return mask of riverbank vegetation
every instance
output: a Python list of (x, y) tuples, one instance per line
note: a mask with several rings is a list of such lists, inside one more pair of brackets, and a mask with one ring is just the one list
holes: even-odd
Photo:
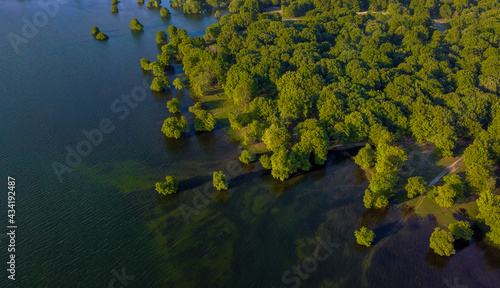
[[(315, 165), (324, 165), (328, 151), (332, 146), (354, 143), (367, 143), (355, 159), (356, 163), (373, 172), (364, 200), (366, 208), (381, 208), (388, 205), (396, 187), (407, 185), (407, 198), (425, 194), (439, 206), (447, 209), (466, 197), (482, 199), (478, 219), (490, 227), (489, 239), (500, 245), (499, 217), (484, 214), (500, 215), (500, 204), (495, 193), (495, 168), (500, 159), (500, 51), (500, 4), (493, 0), (480, 1), (476, 5), (467, 1), (301, 1), (280, 2), (284, 15), (306, 17), (298, 21), (283, 21), (279, 13), (260, 13), (268, 3), (255, 0), (231, 1), (230, 13), (208, 28), (204, 37), (189, 37), (186, 31), (172, 26), (168, 28), (169, 42), (162, 47), (157, 61), (140, 65), (153, 65), (153, 72), (163, 70), (174, 60), (182, 62), (189, 87), (203, 103), (205, 97), (226, 97), (224, 103), (235, 107), (223, 115), (230, 124), (230, 133), (237, 136), (247, 149), (262, 144), (271, 154), (262, 155), (260, 161), (264, 167), (270, 169), (274, 178), (285, 180), (298, 171), (308, 171)], [(464, 176), (452, 175), (444, 178), (444, 184), (427, 189), (425, 181), (419, 178), (401, 181), (400, 173), (409, 157), (401, 143), (405, 139), (432, 145), (437, 157), (455, 156), (459, 140), (469, 145), (463, 154), (466, 171)], [(189, 108), (196, 116), (196, 131), (212, 131), (216, 117), (199, 106)], [(434, 18), (450, 18), (448, 31), (440, 32), (434, 27)], [(195, 0), (182, 3), (175, 1), (171, 4), (192, 11), (201, 9)], [(359, 13), (366, 10), (384, 13)]]

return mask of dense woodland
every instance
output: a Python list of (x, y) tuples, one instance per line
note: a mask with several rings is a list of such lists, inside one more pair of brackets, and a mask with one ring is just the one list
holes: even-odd
[[(190, 38), (185, 31), (172, 26), (168, 28), (168, 42), (162, 46), (157, 61), (140, 60), (143, 69), (152, 71), (155, 76), (152, 87), (155, 91), (170, 87), (164, 72), (172, 60), (181, 61), (192, 90), (202, 96), (222, 87), (225, 95), (242, 109), (229, 114), (231, 129), (240, 135), (244, 145), (263, 141), (270, 152), (259, 157), (263, 167), (271, 170), (273, 177), (284, 180), (294, 173), (309, 170), (313, 164), (324, 164), (330, 146), (348, 143), (367, 143), (354, 159), (360, 166), (375, 171), (364, 197), (365, 207), (387, 207), (393, 188), (399, 179), (398, 172), (408, 158), (400, 144), (402, 139), (412, 139), (419, 143), (431, 143), (441, 157), (460, 156), (452, 154), (460, 138), (470, 144), (463, 155), (467, 168), (465, 180), (456, 175), (444, 178), (444, 185), (431, 188), (428, 194), (442, 207), (448, 207), (466, 194), (476, 195), (481, 217), (491, 229), (487, 236), (500, 245), (500, 196), (494, 194), (496, 180), (494, 171), (500, 160), (500, 5), (497, 0), (470, 1), (466, 0), (359, 1), (335, 0), (261, 1), (255, 0), (235, 0), (229, 6), (230, 13), (208, 28), (204, 37)], [(212, 116), (198, 105), (189, 110), (198, 116), (197, 131), (211, 131), (215, 122)], [(417, 177), (409, 180), (406, 188), (410, 199), (427, 191), (425, 181)], [(306, 17), (285, 21), (279, 13), (261, 13), (265, 6), (281, 5), (285, 17)], [(451, 18), (448, 30), (443, 33), (434, 28), (434, 18)], [(246, 163), (256, 157), (247, 151), (242, 157)], [(381, 13), (356, 13), (367, 9)], [(207, 1), (204, 5), (222, 7)]]

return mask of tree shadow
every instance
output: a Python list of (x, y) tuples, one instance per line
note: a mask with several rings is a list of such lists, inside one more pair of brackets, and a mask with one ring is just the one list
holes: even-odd
[(386, 208), (377, 209), (373, 208), (367, 209), (366, 210), (361, 216), (359, 222), (361, 226), (365, 226), (367, 227), (375, 225), (379, 223), (384, 220), (388, 213), (390, 208), (388, 207), (384, 207)]
[(451, 258), (451, 256), (441, 256), (437, 254), (430, 248), (429, 247), (425, 260), (431, 267), (439, 269), (443, 269)]

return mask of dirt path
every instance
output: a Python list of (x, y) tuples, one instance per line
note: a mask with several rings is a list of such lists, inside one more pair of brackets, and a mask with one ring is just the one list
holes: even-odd
[[(388, 239), (392, 235), (401, 228), (404, 223), (413, 215), (409, 214), (400, 219), (394, 227), (381, 241), (371, 248), (370, 253), (365, 259), (362, 264), (362, 272), (361, 279), (363, 287), (368, 287), (368, 282), (366, 277), (366, 273), (370, 267), (371, 262), (373, 257), (378, 249), (383, 246), (383, 245)], [(459, 165), (463, 162), (463, 158), (461, 157), (446, 168), (439, 174), (430, 182), (428, 183), (428, 187), (434, 185), (443, 177), (449, 173), (455, 171), (458, 165)], [(425, 198), (426, 193), (421, 195), (417, 204), (414, 208), (416, 210), (421, 204)]]

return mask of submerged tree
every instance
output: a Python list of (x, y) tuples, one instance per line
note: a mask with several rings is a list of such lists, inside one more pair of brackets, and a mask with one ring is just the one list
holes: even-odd
[(214, 187), (218, 190), (227, 190), (228, 188), (229, 181), (228, 181), (227, 177), (223, 171), (217, 171), (213, 173), (213, 183)]
[(454, 239), (451, 233), (438, 227), (437, 229), (436, 227), (430, 238), (430, 248), (432, 248), (436, 254), (443, 256), (450, 256), (454, 254), (455, 254), (455, 250), (453, 246)]
[(139, 31), (142, 31), (144, 26), (135, 18), (132, 18), (129, 26), (130, 26), (131, 29)]
[(157, 182), (156, 185), (156, 191), (157, 191), (161, 194), (166, 195), (173, 194), (178, 192), (178, 181), (176, 177), (174, 176), (166, 176), (166, 181), (164, 182)]
[(98, 27), (97, 26), (93, 26), (91, 29), (92, 31), (92, 35), (96, 36), (96, 35), (100, 33), (100, 31)]
[(186, 120), (184, 116), (179, 117), (181, 118), (174, 117), (170, 117), (165, 120), (162, 127), (161, 131), (168, 137), (174, 138), (176, 139), (180, 138), (181, 134), (189, 132), (189, 127)]
[(374, 162), (375, 152), (371, 146), (371, 145), (367, 143), (365, 147), (361, 148), (358, 153), (354, 158), (355, 163), (362, 167), (366, 169), (373, 168), (375, 163)]
[(182, 82), (181, 79), (177, 78), (173, 81), (173, 83), (174, 87), (179, 90), (183, 89), (184, 87)]
[(359, 245), (363, 245), (369, 247), (371, 246), (375, 238), (375, 233), (371, 230), (366, 227), (363, 226), (360, 230), (356, 230), (354, 233), (356, 238), (356, 240)]
[(160, 10), (161, 17), (164, 18), (170, 18), (171, 14), (171, 12), (166, 7), (162, 7)]
[(101, 41), (106, 40), (109, 38), (107, 35), (101, 32), (100, 32), (96, 35), (96, 39)]
[(406, 190), (408, 194), (408, 198), (412, 199), (416, 196), (424, 194), (427, 190), (427, 184), (425, 180), (421, 177), (419, 176), (415, 176), (408, 179), (408, 183), (405, 187)]

